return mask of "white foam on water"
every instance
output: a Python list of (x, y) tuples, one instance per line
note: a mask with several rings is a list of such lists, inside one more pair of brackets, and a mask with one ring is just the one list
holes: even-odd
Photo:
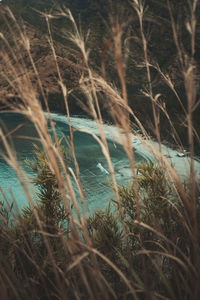
[(103, 167), (101, 163), (98, 163), (97, 166), (101, 171), (102, 172), (108, 175), (109, 175), (109, 172)]
[[(182, 180), (183, 180), (189, 177), (190, 169), (190, 157), (185, 156), (181, 155), (179, 151), (172, 149), (162, 144), (162, 154), (159, 153), (159, 148), (157, 143), (151, 140), (147, 140), (142, 139), (140, 135), (136, 135), (132, 134), (132, 143), (134, 150), (139, 154), (146, 160), (154, 162), (160, 157), (165, 156), (173, 167)], [(71, 126), (77, 129), (82, 130), (86, 130), (92, 134), (100, 136), (99, 125), (94, 121), (89, 119), (78, 117), (74, 117), (70, 117)], [(120, 141), (123, 136), (123, 132), (117, 129), (112, 125), (102, 124), (107, 139), (120, 144)], [(52, 119), (56, 121), (61, 121), (67, 124), (69, 124), (68, 118), (66, 116), (59, 114), (51, 113)], [(194, 161), (194, 166), (197, 178), (200, 179), (200, 162), (195, 160)], [(120, 171), (122, 174), (122, 165)]]
[[(81, 171), (81, 179), (85, 190), (89, 200), (88, 205), (91, 212), (94, 209), (106, 207), (110, 198), (114, 196), (112, 189), (106, 179), (111, 179), (105, 159), (99, 159), (98, 156), (91, 166), (89, 164), (90, 156), (92, 159), (93, 152), (93, 148), (91, 145), (91, 149), (87, 149), (87, 147), (81, 150), (81, 155), (80, 159), (87, 160), (88, 162), (88, 166)], [(164, 145), (162, 145), (162, 153), (166, 158), (170, 164), (172, 164), (174, 168), (182, 180), (188, 178), (190, 170), (190, 159), (185, 155), (179, 155), (179, 151), (171, 149)], [(145, 140), (139, 135), (132, 135), (132, 144), (135, 153), (140, 155), (141, 159), (156, 162), (156, 157), (160, 156), (157, 142)], [(116, 179), (119, 184), (128, 184), (131, 180), (132, 173), (126, 157), (125, 158), (116, 156), (113, 161), (113, 165)], [(78, 130), (87, 132), (100, 137), (100, 131), (99, 126), (95, 121), (75, 116), (70, 118), (71, 125)], [(103, 129), (108, 140), (118, 147), (118, 145), (124, 137), (124, 133), (112, 125), (102, 124)], [(8, 188), (12, 188), (15, 192), (17, 198), (21, 198), (23, 192), (22, 188), (18, 189), (16, 177), (13, 170), (4, 170), (3, 178), (7, 178), (9, 182)], [(63, 123), (69, 125), (68, 117), (56, 113), (52, 113), (51, 116), (52, 120), (56, 122), (58, 121)], [(200, 177), (200, 164), (198, 161), (194, 161), (194, 165), (198, 179)], [(47, 113), (44, 114), (48, 117)]]

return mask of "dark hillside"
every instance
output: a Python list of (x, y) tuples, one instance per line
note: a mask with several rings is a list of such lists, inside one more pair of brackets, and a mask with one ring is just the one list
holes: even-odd
[[(60, 14), (65, 7), (69, 8), (84, 34), (90, 29), (90, 33), (86, 45), (90, 50), (90, 64), (94, 71), (101, 74), (108, 81), (121, 88), (120, 79), (115, 61), (114, 46), (114, 33), (113, 29), (118, 22), (122, 31), (121, 39), (123, 60), (129, 104), (150, 134), (154, 135), (154, 128), (152, 110), (150, 100), (140, 91), (146, 89), (148, 84), (144, 62), (144, 56), (138, 18), (136, 12), (128, 1), (82, 0), (64, 1), (19, 0), (15, 1), (9, 0), (3, 0), (1, 6), (8, 5), (12, 10), (19, 22), (25, 22), (27, 34), (31, 41), (31, 52), (38, 68), (45, 91), (48, 96), (52, 109), (63, 111), (63, 102), (58, 85), (55, 64), (47, 41), (48, 29), (45, 18), (39, 11), (55, 16), (50, 19), (50, 25), (59, 63), (64, 81), (69, 89), (74, 88), (75, 95), (84, 101), (77, 86), (79, 79), (82, 59), (76, 48), (68, 39), (68, 35), (72, 28), (71, 22)], [(161, 104), (165, 106), (172, 121), (183, 143), (187, 146), (187, 129), (184, 125), (186, 118), (183, 108), (187, 109), (187, 98), (185, 92), (183, 76), (183, 68), (188, 67), (181, 64), (173, 36), (169, 9), (166, 1), (150, 0), (146, 2), (146, 8), (143, 21), (144, 31), (147, 42), (148, 57), (150, 64), (151, 81), (154, 95), (160, 94), (159, 100)], [(187, 1), (169, 1), (173, 17), (178, 30), (178, 40), (182, 48), (182, 56), (186, 62), (188, 58), (198, 71), (200, 64), (199, 48), (200, 40), (200, 8), (198, 5), (196, 14), (197, 18), (195, 52), (191, 58), (191, 38), (185, 24), (189, 19), (189, 7)], [(174, 141), (168, 129), (168, 119), (160, 109), (160, 128), (162, 139)], [(181, 100), (181, 104), (162, 76), (161, 72), (170, 76), (173, 85)], [(199, 116), (200, 110), (198, 105), (194, 110), (193, 118), (196, 131), (200, 133)], [(79, 105), (70, 97), (70, 105), (72, 113), (80, 113)], [(109, 110), (105, 108), (104, 112), (104, 118), (108, 119), (109, 115), (105, 111)], [(102, 98), (102, 109), (106, 104), (106, 100)], [(5, 24), (1, 20), (1, 27), (5, 29)], [(197, 79), (197, 90), (198, 88), (198, 77)], [(2, 81), (3, 87), (6, 84)], [(28, 67), (27, 59), (25, 58)]]

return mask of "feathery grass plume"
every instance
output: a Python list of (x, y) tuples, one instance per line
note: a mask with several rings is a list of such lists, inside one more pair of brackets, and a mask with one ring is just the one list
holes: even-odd
[[(87, 43), (90, 39), (89, 33), (84, 36), (70, 10), (64, 8), (55, 14), (40, 11), (40, 16), (47, 21), (48, 41), (57, 74), (56, 80), (61, 89), (70, 131), (69, 150), (75, 166), (75, 171), (67, 165), (56, 131), (38, 68), (31, 51), (31, 43), (26, 32), (22, 30), (12, 12), (7, 7), (2, 14), (8, 29), (8, 36), (1, 34), (2, 43), (0, 51), (1, 63), (1, 76), (4, 80), (0, 98), (11, 111), (23, 114), (35, 125), (44, 153), (38, 148), (36, 154), (35, 164), (29, 163), (30, 167), (37, 173), (34, 182), (40, 189), (39, 200), (36, 204), (29, 191), (29, 186), (34, 190), (29, 179), (20, 165), (8, 142), (13, 132), (6, 135), (0, 129), (0, 140), (6, 151), (2, 156), (15, 171), (25, 192), (30, 206), (17, 215), (12, 211), (12, 205), (6, 207), (0, 204), (0, 287), (3, 299), (169, 299), (199, 299), (200, 261), (200, 189), (194, 166), (194, 143), (193, 112), (197, 108), (196, 87), (195, 45), (197, 0), (187, 2), (188, 7), (186, 27), (191, 39), (191, 50), (187, 55), (180, 42), (179, 33), (176, 28), (173, 7), (174, 1), (167, 1), (174, 40), (176, 48), (188, 103), (187, 109), (172, 80), (149, 55), (145, 19), (146, 11), (142, 0), (132, 0), (129, 10), (138, 17), (140, 37), (133, 37), (140, 45), (143, 52), (143, 62), (137, 62), (145, 71), (145, 87), (141, 92), (151, 100), (155, 135), (158, 145), (150, 137), (129, 100), (126, 72), (132, 48), (125, 49), (126, 43), (131, 37), (126, 35), (126, 27), (125, 10), (118, 11), (122, 4), (117, 0), (117, 16), (113, 12), (114, 2), (109, 0), (109, 22), (110, 46), (108, 51), (115, 63), (116, 82), (109, 78), (109, 72), (105, 75), (105, 51), (98, 66), (103, 67), (103, 76), (92, 63), (92, 49), (87, 48)], [(99, 210), (87, 218), (85, 207), (87, 200), (81, 180), (81, 174), (74, 149), (74, 129), (71, 125), (69, 95), (76, 93), (76, 88), (88, 101), (81, 105), (98, 125), (99, 136), (84, 128), (79, 131), (91, 135), (99, 144), (107, 162), (115, 195), (111, 205), (105, 211)], [(182, 147), (178, 134), (167, 108), (161, 101), (162, 91), (154, 92), (152, 69), (156, 70), (173, 92), (187, 119), (189, 147), (190, 178), (187, 184), (182, 183), (181, 178), (162, 151), (160, 113), (164, 113), (173, 132), (174, 141)], [(65, 84), (51, 29), (51, 22), (62, 17), (70, 20), (71, 30), (67, 35), (72, 54), (76, 53), (80, 59), (77, 68), (80, 72), (78, 79), (78, 87), (71, 89)], [(130, 186), (118, 186), (105, 131), (100, 100), (103, 95), (108, 103), (109, 115), (117, 130), (120, 143), (129, 159), (132, 174)], [(143, 135), (138, 134), (138, 138), (144, 148), (151, 152), (155, 162), (135, 165), (135, 156), (131, 138), (133, 126), (140, 129)], [(53, 134), (51, 137), (40, 100), (40, 94), (43, 98)], [(76, 184), (80, 196), (83, 214), (77, 200), (72, 181)], [(0, 192), (6, 202), (5, 193)], [(130, 124), (132, 119), (136, 124)]]

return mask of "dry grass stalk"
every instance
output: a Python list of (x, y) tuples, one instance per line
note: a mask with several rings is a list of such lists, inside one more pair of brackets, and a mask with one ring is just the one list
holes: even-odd
[[(171, 7), (168, 0), (173, 34), (183, 72), (188, 101), (188, 133), (190, 148), (190, 193), (188, 197), (178, 175), (167, 159), (163, 155), (161, 149), (161, 141), (159, 127), (159, 108), (165, 113), (173, 130), (177, 142), (179, 139), (165, 107), (161, 106), (158, 102), (159, 95), (153, 95), (150, 69), (151, 65), (148, 57), (147, 44), (143, 26), (144, 8), (141, 0), (133, 0), (132, 4), (138, 15), (140, 30), (144, 53), (144, 61), (146, 68), (148, 84), (148, 90), (145, 94), (151, 99), (155, 128), (155, 132), (158, 143), (159, 151), (155, 152), (152, 145), (148, 143), (150, 139), (142, 125), (128, 104), (122, 48), (122, 39), (123, 27), (118, 18), (112, 20), (113, 25), (112, 29), (115, 61), (122, 89), (122, 94), (107, 81), (98, 75), (91, 69), (89, 61), (89, 50), (86, 49), (85, 42), (70, 11), (64, 9), (62, 16), (69, 18), (73, 24), (74, 32), (70, 34), (70, 40), (77, 46), (83, 58), (82, 75), (80, 79), (80, 87), (88, 101), (88, 109), (93, 119), (98, 125), (100, 137), (86, 130), (79, 130), (93, 136), (100, 146), (107, 162), (112, 181), (115, 194), (119, 207), (119, 211), (126, 244), (128, 245), (127, 227), (124, 221), (124, 215), (121, 205), (119, 191), (105, 133), (99, 101), (98, 92), (103, 91), (111, 104), (112, 109), (111, 113), (117, 129), (120, 134), (120, 141), (129, 159), (133, 176), (138, 220), (134, 223), (149, 230), (166, 242), (166, 248), (160, 244), (161, 251), (148, 251), (144, 249), (139, 251), (134, 255), (142, 255), (151, 257), (153, 253), (174, 260), (186, 270), (191, 278), (199, 276), (194, 265), (176, 244), (163, 235), (160, 231), (140, 221), (140, 206), (137, 181), (135, 170), (135, 159), (132, 147), (130, 122), (127, 116), (131, 115), (135, 120), (148, 140), (146, 144), (151, 150), (162, 170), (167, 169), (169, 179), (178, 198), (188, 213), (188, 219), (177, 208), (177, 212), (194, 245), (195, 253), (194, 261), (200, 266), (199, 245), (199, 232), (196, 211), (196, 190), (195, 181), (193, 137), (194, 132), (192, 118), (193, 111), (196, 106), (195, 80), (194, 67), (192, 63), (186, 64), (179, 42)], [(17, 95), (23, 103), (11, 105), (12, 111), (23, 113), (34, 125), (47, 156), (48, 166), (56, 177), (59, 189), (66, 212), (70, 217), (70, 239), (66, 239), (62, 233), (60, 237), (63, 244), (72, 257), (72, 261), (67, 268), (66, 273), (58, 265), (53, 254), (52, 246), (49, 242), (50, 235), (46, 232), (36, 210), (33, 211), (46, 247), (48, 256), (52, 265), (56, 280), (58, 294), (60, 299), (66, 293), (65, 288), (60, 279), (62, 277), (67, 287), (70, 285), (65, 275), (77, 268), (90, 298), (109, 299), (109, 293), (104, 290), (103, 279), (99, 264), (99, 257), (116, 272), (127, 288), (133, 299), (139, 299), (137, 291), (123, 272), (109, 259), (102, 253), (95, 249), (88, 231), (85, 207), (85, 195), (80, 176), (80, 172), (75, 153), (74, 144), (74, 130), (71, 125), (68, 101), (68, 90), (64, 83), (60, 70), (49, 24), (50, 15), (45, 15), (49, 31), (49, 42), (58, 73), (58, 82), (62, 91), (67, 116), (69, 121), (70, 135), (70, 148), (75, 166), (75, 175), (72, 169), (66, 167), (59, 145), (55, 126), (52, 120), (48, 104), (36, 66), (32, 58), (29, 40), (22, 32), (10, 10), (7, 10), (14, 22), (22, 40), (22, 45), (27, 52), (34, 74), (37, 78), (41, 93), (44, 99), (54, 136), (57, 142), (55, 146), (49, 133), (47, 123), (37, 93), (32, 84), (31, 77), (19, 52), (18, 40), (14, 37), (17, 55), (13, 50), (9, 43), (3, 35), (1, 37), (10, 51), (11, 57), (4, 52), (1, 56), (5, 63), (4, 76)], [(6, 149), (7, 154), (4, 158), (16, 172), (23, 187), (30, 204), (34, 207), (32, 198), (23, 180), (26, 178), (28, 185), (31, 185), (25, 174), (19, 167), (15, 156), (9, 146), (5, 136), (0, 130), (0, 137)], [(187, 26), (191, 36), (191, 52), (193, 58), (195, 46), (195, 12), (198, 0), (194, 0), (191, 4), (191, 20)], [(30, 253), (24, 252), (25, 256), (37, 269), (43, 281), (44, 275), (34, 260), (34, 253), (28, 245)], [(175, 94), (179, 102), (181, 101), (170, 79), (156, 65), (157, 69)], [(78, 188), (83, 212), (82, 217), (73, 187), (70, 173)], [(3, 276), (9, 281), (4, 268), (0, 271), (0, 288)], [(15, 294), (16, 299), (20, 299), (19, 294), (15, 286), (10, 282), (10, 286)], [(129, 268), (132, 268), (131, 251), (128, 246), (129, 253)], [(90, 256), (92, 260), (94, 270), (86, 263)], [(91, 284), (90, 277), (96, 275), (95, 287)], [(6, 287), (2, 284), (3, 296), (7, 295)], [(80, 299), (82, 293), (78, 290), (75, 299)], [(198, 289), (195, 289), (194, 300), (198, 299)], [(71, 209), (71, 203), (75, 208), (77, 219)], [(169, 249), (173, 249), (175, 254), (172, 255)], [(14, 59), (16, 66), (12, 67)], [(181, 260), (176, 254), (180, 254)], [(98, 297), (98, 291), (102, 292)], [(116, 297), (114, 291), (112, 291), (114, 297)], [(9, 31), (13, 34), (11, 27)], [(84, 237), (86, 243), (82, 242)]]

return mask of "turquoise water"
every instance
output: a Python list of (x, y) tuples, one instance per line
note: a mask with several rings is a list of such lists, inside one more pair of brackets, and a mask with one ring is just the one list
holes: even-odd
[[(81, 179), (88, 198), (87, 203), (90, 211), (99, 208), (104, 208), (108, 204), (109, 198), (113, 196), (112, 189), (108, 181), (110, 177), (106, 160), (99, 145), (90, 134), (77, 131), (74, 134), (74, 141), (76, 156), (78, 161), (81, 174)], [(23, 116), (19, 114), (3, 113), (5, 114), (0, 114), (0, 125), (5, 135), (17, 127), (23, 125), (16, 132), (9, 136), (8, 141), (14, 151), (15, 151), (18, 162), (24, 169), (29, 178), (33, 178), (33, 173), (24, 163), (24, 159), (33, 160), (33, 143), (40, 145), (36, 131), (33, 125)], [(13, 202), (12, 193), (19, 209), (22, 207), (27, 205), (27, 199), (16, 175), (14, 170), (6, 163), (2, 156), (0, 156), (0, 185), (10, 203)], [(117, 182), (120, 184), (126, 184), (130, 179), (130, 173), (128, 160), (122, 147), (118, 144), (108, 141), (109, 149), (116, 175)], [(69, 129), (67, 122), (56, 120), (56, 114), (54, 122), (55, 122), (57, 134), (60, 139), (63, 135), (67, 139), (69, 139)], [(79, 122), (83, 128), (87, 129), (85, 119), (79, 118)], [(135, 153), (136, 162), (138, 162), (145, 159), (138, 153)], [(2, 143), (0, 141), (0, 150), (5, 154)], [(0, 192), (0, 201), (4, 200), (2, 195)], [(69, 165), (74, 169), (72, 160)], [(76, 191), (77, 196), (78, 198), (78, 192)]]

